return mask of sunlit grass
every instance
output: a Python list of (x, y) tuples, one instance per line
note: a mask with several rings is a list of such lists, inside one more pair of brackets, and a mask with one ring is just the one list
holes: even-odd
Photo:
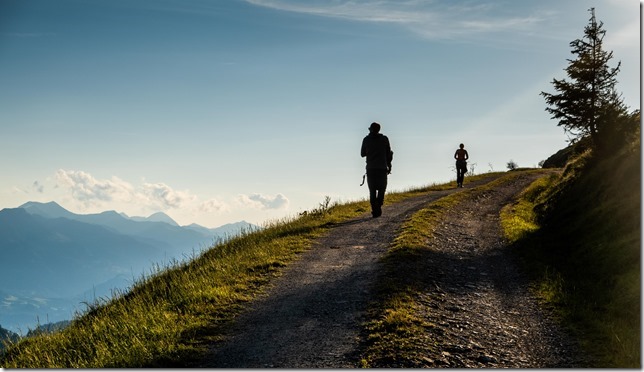
[[(137, 280), (131, 289), (110, 300), (101, 300), (88, 304), (88, 310), (74, 319), (68, 327), (61, 331), (28, 338), (9, 346), (5, 354), (0, 357), (0, 366), (7, 368), (93, 368), (116, 367), (176, 367), (189, 366), (188, 360), (200, 357), (206, 343), (221, 337), (223, 327), (241, 311), (246, 303), (254, 298), (273, 277), (280, 275), (281, 270), (311, 246), (312, 241), (334, 225), (369, 211), (369, 201), (361, 200), (340, 204), (331, 202), (328, 197), (315, 208), (297, 217), (267, 223), (260, 231), (245, 231), (239, 236), (224, 240), (186, 262), (173, 262), (167, 265), (153, 267), (149, 274)], [(431, 185), (388, 194), (386, 203), (391, 203), (424, 193), (449, 187), (445, 185)]]
[(312, 215), (293, 221), (275, 223), (258, 232), (251, 232), (215, 246), (189, 262), (161, 269), (137, 282), (130, 291), (108, 302), (91, 304), (87, 313), (76, 319), (63, 331), (23, 340), (9, 349), (2, 360), (2, 367), (59, 368), (143, 367), (181, 365), (187, 357), (197, 355), (203, 340), (217, 337), (217, 326), (232, 318), (246, 301), (251, 299), (265, 283), (298, 254), (309, 247), (311, 239), (319, 236), (324, 219)]
[(559, 176), (555, 174), (550, 176), (541, 178), (532, 183), (528, 188), (521, 193), (521, 196), (515, 204), (508, 205), (503, 208), (501, 212), (501, 222), (505, 237), (511, 244), (521, 239), (538, 230), (539, 226), (536, 222), (537, 215), (534, 209), (534, 204), (537, 197), (554, 182), (558, 180)]

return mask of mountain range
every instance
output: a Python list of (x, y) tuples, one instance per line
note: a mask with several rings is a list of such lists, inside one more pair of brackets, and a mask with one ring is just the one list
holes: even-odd
[(221, 239), (260, 227), (243, 221), (211, 229), (196, 224), (181, 226), (164, 213), (156, 213), (148, 217), (132, 217), (113, 211), (108, 211), (96, 214), (75, 214), (54, 203), (28, 202), (17, 208), (0, 209), (0, 326), (10, 330), (25, 331), (41, 324), (70, 319), (76, 311), (83, 310), (82, 303), (92, 303), (95, 299), (110, 297), (115, 290), (125, 289), (144, 274), (149, 274), (158, 266), (163, 267), (171, 263), (195, 256)]

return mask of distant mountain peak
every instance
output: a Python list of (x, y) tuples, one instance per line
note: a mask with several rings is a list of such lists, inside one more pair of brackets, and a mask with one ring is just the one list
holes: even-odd
[(46, 202), (46, 203), (30, 201), (21, 205), (19, 208), (22, 208), (30, 214), (40, 215), (47, 218), (69, 217), (69, 216), (74, 214), (67, 210), (54, 201)]
[(147, 217), (141, 217), (139, 216), (125, 217), (131, 220), (141, 222), (160, 222), (179, 227), (179, 224), (166, 214), (162, 212), (157, 212)]
[(18, 207), (19, 208), (25, 209), (36, 208), (52, 208), (65, 209), (62, 207), (57, 203), (53, 201), (47, 202), (38, 202), (30, 201), (25, 203)]
[(162, 212), (158, 212), (151, 215), (147, 218), (148, 221), (161, 222), (167, 223), (175, 226), (179, 226), (178, 223), (166, 214)]

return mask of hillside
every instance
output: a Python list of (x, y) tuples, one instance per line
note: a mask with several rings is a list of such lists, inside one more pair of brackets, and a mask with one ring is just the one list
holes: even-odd
[(551, 184), (528, 198), (535, 206), (535, 222), (541, 227), (516, 243), (516, 248), (528, 265), (544, 301), (558, 309), (558, 314), (583, 342), (585, 349), (596, 358), (597, 367), (620, 367), (641, 368), (641, 326), (641, 149), (639, 141), (616, 152), (611, 156), (603, 157), (587, 152), (568, 164), (560, 181)]
[[(511, 254), (522, 247), (518, 240), (504, 245), (498, 219), (501, 208), (511, 204), (533, 179), (547, 180), (553, 185), (550, 190), (564, 190), (580, 181), (567, 170), (562, 177), (545, 177), (549, 172), (524, 171), (482, 175), (467, 179), (465, 190), (439, 185), (389, 195), (382, 218), (368, 218), (366, 201), (331, 206), (323, 204), (308, 215), (221, 243), (187, 264), (175, 267), (136, 285), (132, 292), (110, 303), (98, 303), (64, 331), (18, 344), (2, 357), (0, 366), (65, 367), (206, 366), (211, 367), (343, 367), (352, 366), (391, 367), (410, 366), (495, 367), (561, 367), (591, 365), (600, 357), (587, 348), (583, 334), (572, 338), (566, 327), (561, 327), (551, 309), (565, 309), (566, 303), (553, 303), (546, 309), (538, 304), (545, 300), (531, 290), (529, 278), (522, 275)], [(543, 205), (544, 226), (549, 226), (545, 219), (556, 221), (553, 210), (565, 210), (552, 196)], [(65, 357), (71, 349), (93, 357), (74, 361)], [(606, 319), (607, 313), (599, 311), (599, 319)], [(243, 354), (254, 349), (252, 358)], [(636, 241), (626, 240), (626, 248)], [(630, 365), (620, 361), (612, 365)]]

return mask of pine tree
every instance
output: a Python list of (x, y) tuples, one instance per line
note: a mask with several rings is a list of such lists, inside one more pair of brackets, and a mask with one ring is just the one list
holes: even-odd
[(605, 148), (609, 142), (613, 142), (619, 128), (615, 128), (616, 119), (628, 114), (621, 96), (615, 89), (617, 82), (616, 77), (619, 71), (621, 62), (614, 68), (609, 68), (608, 63), (613, 57), (613, 52), (603, 50), (603, 40), (606, 32), (603, 28), (603, 22), (597, 23), (594, 8), (590, 8), (591, 16), (589, 23), (584, 30), (584, 37), (571, 42), (572, 53), (578, 57), (574, 60), (568, 59), (569, 64), (565, 70), (570, 80), (563, 80), (553, 79), (552, 83), (557, 94), (541, 92), (549, 106), (546, 111), (550, 113), (553, 119), (559, 119), (559, 124), (571, 137), (573, 143), (585, 137), (590, 137), (593, 146), (598, 149)]

